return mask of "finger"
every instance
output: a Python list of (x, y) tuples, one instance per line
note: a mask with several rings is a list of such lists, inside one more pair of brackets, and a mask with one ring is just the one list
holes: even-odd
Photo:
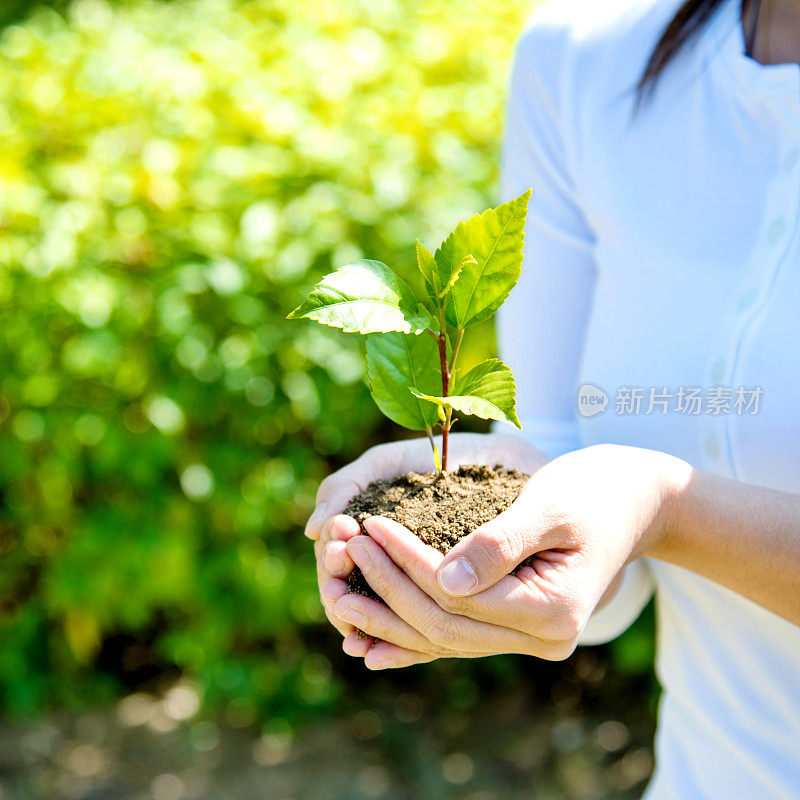
[[(360, 533), (360, 527), (354, 519), (345, 515), (337, 515), (329, 520), (323, 528), (321, 536), (314, 544), (315, 556), (317, 560), (318, 582), (320, 587), (325, 580), (333, 577), (344, 578), (352, 572), (352, 562), (342, 549), (347, 540)], [(327, 552), (329, 547), (333, 548), (332, 560), (327, 563)], [(336, 563), (336, 556), (346, 559), (341, 563)], [(330, 570), (329, 564), (336, 568)]]
[(364, 490), (360, 485), (349, 479), (343, 479), (338, 482), (336, 490), (329, 491), (326, 499), (318, 502), (306, 525), (304, 533), (309, 538), (313, 540), (320, 537), (322, 530), (328, 519), (340, 514), (345, 508), (350, 499)]
[(326, 546), (331, 542), (336, 541), (340, 541), (344, 542), (361, 532), (359, 524), (351, 517), (344, 515), (337, 515), (327, 521), (323, 528), (319, 539), (314, 541), (314, 553), (318, 561), (324, 561), (324, 554)]
[(546, 641), (568, 639), (582, 622), (575, 597), (580, 591), (574, 587), (585, 585), (584, 568), (579, 555), (573, 552), (544, 552), (534, 561), (534, 568), (524, 567), (515, 574), (506, 576), (490, 588), (472, 596), (460, 597), (449, 595), (443, 591), (437, 580), (437, 570), (444, 558), (438, 551), (422, 542), (417, 536), (394, 520), (377, 516), (366, 519), (363, 525), (375, 542), (379, 543), (394, 563), (419, 587), (445, 611), (487, 623), (517, 630)]
[[(525, 598), (521, 596), (519, 581), (513, 581), (512, 586), (506, 585), (499, 591), (485, 592), (468, 598), (454, 597), (444, 592), (438, 582), (437, 571), (445, 557), (437, 550), (425, 544), (413, 533), (395, 521), (387, 518), (376, 516), (364, 520), (364, 528), (403, 572), (445, 611), (466, 616), (479, 621), (515, 628), (531, 633), (526, 627), (530, 613), (529, 602), (524, 607), (525, 616), (512, 616), (514, 603), (520, 606)], [(511, 590), (516, 590), (513, 600), (508, 596)]]
[(349, 538), (361, 532), (358, 524), (353, 518), (343, 515), (339, 515), (329, 520), (323, 528), (320, 538), (314, 542), (314, 550), (317, 563), (318, 583), (320, 587), (324, 581), (332, 577), (345, 577), (352, 569), (341, 574), (329, 571), (325, 563), (325, 557), (326, 549), (329, 544), (346, 542)]
[(308, 520), (304, 529), (304, 535), (311, 540), (318, 540), (321, 535), (322, 528), (326, 520), (331, 516), (328, 511), (327, 506), (324, 502), (318, 502)]
[(344, 638), (342, 645), (344, 652), (348, 655), (360, 658), (364, 658), (370, 649), (376, 643), (373, 638), (357, 632), (353, 632)]
[(351, 626), (336, 618), (334, 614), (326, 609), (324, 609), (324, 613), (329, 623), (345, 638), (354, 633)]
[[(367, 582), (397, 616), (425, 637), (436, 651), (445, 649), (488, 654), (504, 652), (526, 653), (546, 657), (550, 643), (529, 634), (500, 625), (484, 623), (461, 615), (448, 613), (414, 583), (369, 536), (359, 536), (350, 540), (347, 545), (351, 558), (361, 570)], [(360, 605), (358, 610), (367, 617), (367, 625), (374, 626), (380, 623), (368, 616), (373, 607)], [(376, 627), (362, 628), (372, 634)]]
[(342, 514), (338, 514), (328, 519), (323, 528), (323, 535), (330, 541), (338, 540), (345, 541), (361, 533), (361, 529), (359, 524), (353, 517)]
[(379, 641), (365, 653), (364, 662), (368, 669), (376, 670), (405, 667), (423, 663), (427, 663), (441, 657), (426, 653), (411, 651), (389, 642)]
[[(319, 503), (306, 524), (305, 535), (312, 540), (319, 540), (327, 533), (333, 538), (347, 538), (348, 530), (353, 531), (350, 536), (358, 534), (358, 523), (351, 517), (340, 513), (347, 503), (342, 504), (340, 508), (334, 510), (327, 503)], [(330, 527), (333, 523), (334, 529)]]
[(405, 622), (386, 605), (371, 598), (355, 594), (346, 594), (333, 605), (332, 612), (340, 619), (350, 623), (374, 639), (388, 641), (407, 649), (424, 652), (440, 652), (420, 633)]
[(334, 578), (330, 578), (320, 585), (320, 593), (327, 608), (332, 609), (338, 600), (348, 593), (348, 586), (344, 581)]
[(331, 541), (324, 547), (323, 554), (323, 560), (325, 568), (332, 577), (344, 578), (352, 572), (354, 565), (347, 552), (345, 541)]
[(337, 582), (345, 589), (339, 588), (333, 599), (326, 600), (322, 587), (330, 580), (336, 578), (345, 578), (353, 568), (343, 573), (334, 573), (328, 570), (325, 564), (325, 551), (328, 546), (344, 545), (344, 541), (361, 531), (358, 523), (352, 518), (340, 514), (328, 521), (324, 527), (319, 540), (314, 543), (317, 570), (318, 586), (320, 590), (321, 601), (327, 617), (331, 623), (342, 635), (346, 636), (353, 631), (352, 627), (335, 617), (330, 611), (332, 604), (348, 587), (341, 581)]
[(342, 514), (350, 499), (364, 490), (370, 481), (365, 468), (355, 468), (359, 460), (327, 477), (321, 483), (316, 495), (316, 506), (306, 525), (304, 533), (311, 540), (319, 539), (328, 520)]
[(425, 593), (434, 598), (442, 592), (435, 577), (437, 570), (444, 558), (441, 552), (423, 542), (418, 536), (396, 521), (385, 517), (373, 516), (363, 521), (364, 528), (373, 540), (378, 543), (396, 565), (402, 569)]
[[(518, 580), (511, 581), (496, 591), (481, 593), (468, 598), (454, 597), (444, 592), (438, 581), (437, 572), (445, 557), (438, 550), (425, 544), (413, 533), (395, 521), (387, 518), (375, 516), (364, 521), (364, 528), (376, 542), (381, 545), (390, 558), (406, 575), (441, 607), (446, 611), (488, 623), (511, 627), (531, 633), (526, 626), (532, 611), (529, 597), (524, 607), (525, 616), (520, 619), (510, 616), (512, 602), (520, 605), (525, 599)], [(511, 591), (515, 592), (513, 599), (508, 596)]]
[(345, 594), (348, 588), (346, 582), (333, 578), (319, 580), (319, 585), (320, 595), (323, 607), (327, 618), (344, 638), (355, 632), (355, 628), (350, 624), (338, 618), (333, 612), (333, 607), (339, 598)]
[(514, 570), (527, 556), (565, 544), (558, 541), (559, 521), (547, 519), (542, 504), (534, 501), (535, 484), (531, 480), (512, 506), (459, 541), (445, 557), (438, 569), (438, 581), (443, 590), (453, 596), (470, 596), (482, 591), (495, 584)]

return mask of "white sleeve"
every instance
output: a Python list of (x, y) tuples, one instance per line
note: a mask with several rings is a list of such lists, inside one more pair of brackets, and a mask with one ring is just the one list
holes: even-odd
[[(529, 188), (533, 188), (526, 228), (525, 256), (520, 280), (499, 313), (498, 332), (501, 355), (516, 374), (523, 437), (552, 458), (582, 446), (576, 415), (577, 383), (597, 272), (593, 254), (594, 236), (580, 206), (573, 172), (569, 165), (570, 137), (566, 132), (570, 103), (564, 99), (565, 69), (558, 40), (545, 25), (538, 26), (535, 22), (523, 35), (516, 50), (507, 109), (501, 191), (504, 200), (518, 196)], [(620, 585), (610, 600), (591, 617), (580, 638), (581, 644), (598, 644), (617, 637), (638, 617), (653, 592), (653, 577), (641, 558), (624, 568)]]
[(654, 580), (646, 559), (640, 558), (623, 568), (621, 575), (621, 581), (615, 592), (605, 605), (593, 613), (581, 634), (578, 641), (580, 645), (593, 645), (600, 644), (613, 640), (626, 630), (638, 617), (653, 594), (654, 588)]
[(596, 278), (596, 268), (593, 254), (594, 236), (579, 205), (568, 157), (560, 94), (562, 63), (549, 31), (543, 26), (537, 27), (535, 22), (522, 36), (516, 49), (507, 107), (500, 189), (504, 200), (518, 196), (531, 187), (533, 191), (527, 219), (525, 253), (520, 280), (498, 314), (498, 336), (501, 356), (516, 374), (519, 401), (518, 410), (524, 437), (551, 458), (581, 446), (575, 411), (578, 374)]

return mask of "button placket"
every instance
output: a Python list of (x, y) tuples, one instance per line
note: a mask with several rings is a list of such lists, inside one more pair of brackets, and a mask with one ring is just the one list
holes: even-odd
[[(782, 203), (783, 219), (789, 220), (789, 224), (784, 230), (779, 242), (772, 245), (772, 253), (766, 253), (764, 258), (773, 257), (769, 280), (760, 291), (757, 306), (744, 320), (738, 331), (737, 357), (732, 366), (731, 378), (738, 385), (754, 383), (753, 375), (748, 373), (747, 354), (751, 352), (760, 330), (758, 321), (767, 317), (783, 291), (797, 264), (800, 230), (800, 189), (797, 178), (797, 171), (800, 164), (800, 146), (794, 143), (786, 153), (783, 165), (786, 175), (781, 175), (776, 182), (781, 189), (780, 193), (776, 190), (774, 199)], [(727, 445), (730, 455), (732, 477), (739, 479), (747, 467), (739, 448), (738, 419), (728, 419), (726, 426)], [(794, 109), (795, 130), (800, 130), (800, 105)], [(771, 191), (770, 200), (774, 197)]]
[[(726, 318), (713, 347), (707, 374), (708, 386), (732, 386), (737, 370), (739, 349), (749, 326), (768, 298), (784, 263), (793, 237), (789, 235), (787, 219), (795, 220), (799, 195), (796, 185), (789, 183), (788, 176), (800, 165), (800, 146), (793, 142), (781, 160), (783, 170), (776, 175), (768, 192), (759, 238), (743, 271), (742, 290), (735, 297), (733, 310)], [(729, 414), (705, 414), (701, 429), (702, 449), (711, 467), (735, 477), (733, 454), (730, 449)]]

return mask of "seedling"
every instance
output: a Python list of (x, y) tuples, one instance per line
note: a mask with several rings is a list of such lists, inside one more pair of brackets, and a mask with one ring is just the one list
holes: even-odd
[[(520, 276), (529, 190), (518, 198), (460, 223), (434, 253), (417, 241), (415, 270), (403, 274), (376, 260), (360, 260), (337, 269), (315, 284), (302, 304), (287, 316), (292, 319), (305, 317), (350, 332), (365, 335), (367, 372), (371, 395), (382, 412), (394, 422), (412, 430), (425, 431), (431, 443), (437, 469), (447, 472), (449, 431), (456, 420), (455, 413), (508, 422), (520, 427), (515, 408), (516, 396), (514, 376), (508, 366), (497, 358), (487, 359), (463, 374), (457, 361), (466, 328), (491, 318), (507, 297)], [(433, 432), (440, 428), (442, 436), (441, 454), (434, 442)]]

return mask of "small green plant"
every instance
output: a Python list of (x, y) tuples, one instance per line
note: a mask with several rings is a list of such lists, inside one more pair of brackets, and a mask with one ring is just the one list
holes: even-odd
[[(417, 241), (416, 275), (405, 275), (376, 260), (362, 260), (343, 266), (316, 283), (302, 304), (287, 316), (291, 319), (305, 317), (346, 331), (366, 335), (367, 371), (371, 395), (384, 415), (403, 427), (428, 433), (437, 469), (447, 471), (449, 434), (457, 412), (490, 420), (502, 420), (520, 426), (515, 409), (516, 396), (514, 376), (508, 366), (496, 358), (485, 360), (462, 375), (458, 368), (458, 357), (466, 328), (492, 317), (518, 280), (521, 268), (529, 191), (518, 198), (460, 223), (434, 253)], [(432, 438), (435, 428), (441, 428), (442, 446), (440, 454)]]

